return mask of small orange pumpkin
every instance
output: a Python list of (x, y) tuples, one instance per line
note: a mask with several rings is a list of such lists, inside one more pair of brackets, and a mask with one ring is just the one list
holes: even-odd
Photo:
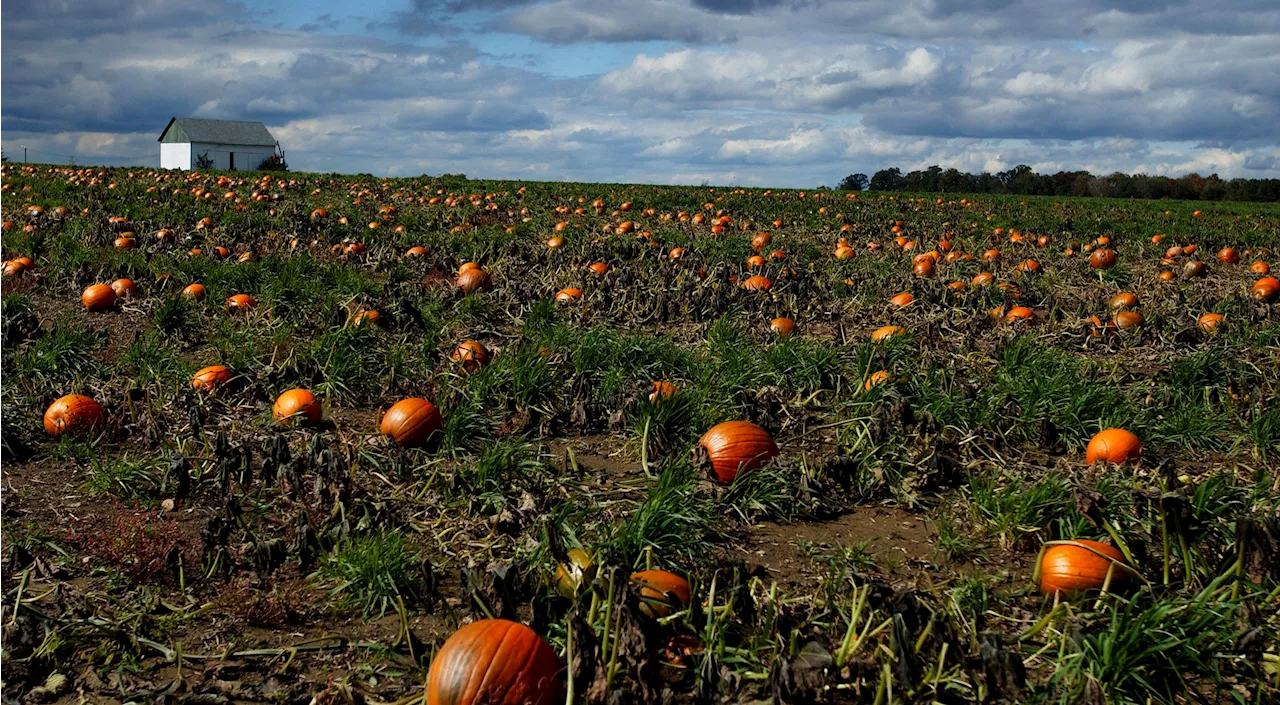
[(99, 404), (90, 397), (77, 394), (70, 394), (55, 400), (47, 409), (43, 419), (44, 428), (48, 434), (56, 438), (65, 433), (75, 435), (91, 431), (102, 422), (103, 412)]
[(768, 432), (751, 422), (738, 420), (724, 422), (710, 428), (699, 440), (699, 445), (705, 451), (718, 482), (729, 485), (739, 473), (756, 469), (779, 454), (778, 447)]
[(1133, 308), (1138, 305), (1138, 300), (1135, 294), (1127, 292), (1121, 292), (1110, 299), (1109, 306), (1113, 311), (1119, 311)]
[(1210, 332), (1214, 331), (1224, 322), (1225, 318), (1222, 314), (1214, 313), (1206, 313), (1197, 318), (1197, 324), (1200, 329), (1206, 332)]
[(746, 279), (743, 283), (743, 287), (750, 291), (769, 291), (772, 287), (772, 281), (766, 277), (760, 275), (756, 275)]
[(1224, 264), (1237, 264), (1240, 260), (1240, 256), (1234, 248), (1229, 247), (1225, 247), (1217, 253), (1217, 259)]
[(1260, 274), (1265, 275), (1270, 273), (1270, 266), (1264, 261), (1255, 261), (1250, 267), (1250, 271), (1255, 274)]
[(277, 422), (287, 423), (296, 418), (304, 425), (314, 425), (319, 423), (322, 417), (322, 407), (320, 402), (310, 391), (302, 389), (291, 389), (280, 395), (275, 402), (273, 408), (273, 415)]
[(194, 283), (185, 287), (182, 291), (182, 295), (201, 301), (205, 298), (207, 291), (205, 285), (198, 283)]
[(889, 379), (888, 371), (881, 370), (870, 375), (864, 384), (864, 390), (869, 390)]
[(425, 256), (427, 252), (425, 247), (419, 246), (413, 246), (408, 249), (405, 254), (406, 257), (418, 257)]
[(441, 429), (443, 423), (441, 415), (436, 406), (426, 399), (418, 398), (407, 398), (396, 403), (383, 415), (380, 425), (381, 433), (390, 437), (401, 447), (420, 447), (426, 444), (432, 435)]
[(672, 383), (665, 381), (654, 381), (653, 384), (654, 389), (649, 396), (650, 403), (657, 404), (662, 400), (670, 398), (676, 394), (678, 390)]
[(687, 580), (665, 570), (647, 570), (634, 573), (630, 578), (639, 590), (641, 601), (641, 611), (652, 618), (660, 618), (669, 616), (676, 610), (691, 602), (691, 590)]
[(874, 342), (880, 342), (905, 334), (906, 330), (903, 327), (894, 325), (887, 325), (873, 331), (870, 339)]
[(454, 361), (461, 363), (464, 372), (474, 372), (488, 363), (489, 359), (489, 351), (479, 341), (469, 340), (460, 343), (451, 356)]
[(565, 288), (558, 291), (555, 297), (557, 302), (566, 303), (571, 303), (578, 300), (582, 297), (582, 291), (578, 288)]
[(609, 271), (609, 267), (606, 263), (597, 261), (593, 263), (589, 266), (589, 270), (593, 273), (599, 275), (605, 274)]
[(457, 278), (457, 286), (465, 294), (470, 294), (477, 291), (490, 291), (492, 288), (492, 281), (488, 273), (478, 268), (479, 266), (462, 270)]
[(1125, 329), (1142, 327), (1145, 322), (1144, 317), (1139, 313), (1132, 311), (1120, 311), (1113, 314), (1112, 321), (1118, 329)]
[(898, 307), (905, 307), (913, 303), (914, 298), (909, 292), (901, 292), (890, 299), (891, 303)]
[(1260, 302), (1269, 303), (1276, 301), (1280, 296), (1280, 281), (1272, 277), (1264, 277), (1255, 282), (1251, 289), (1251, 294), (1254, 299)]
[(1136, 460), (1141, 457), (1142, 445), (1140, 438), (1131, 432), (1121, 428), (1112, 428), (1100, 432), (1091, 439), (1086, 450), (1086, 462), (1090, 464), (1100, 461), (1119, 464), (1132, 460)]
[(256, 306), (256, 299), (250, 295), (244, 294), (235, 294), (228, 298), (226, 302), (226, 307), (229, 311), (236, 312), (246, 312), (252, 309)]
[(1090, 255), (1090, 266), (1094, 269), (1109, 269), (1117, 264), (1117, 256), (1114, 250), (1108, 249), (1097, 249)]
[(770, 323), (771, 331), (780, 338), (788, 338), (794, 333), (795, 323), (792, 319), (785, 317), (779, 317), (774, 319)]
[(192, 377), (192, 388), (211, 392), (215, 391), (233, 378), (233, 372), (227, 367), (220, 365), (211, 365), (198, 370)]
[(138, 294), (138, 287), (131, 279), (123, 278), (115, 281), (110, 285), (118, 298), (129, 298)]

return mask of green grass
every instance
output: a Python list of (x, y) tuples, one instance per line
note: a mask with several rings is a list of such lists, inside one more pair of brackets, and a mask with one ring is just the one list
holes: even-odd
[(341, 608), (360, 610), (365, 617), (381, 617), (399, 598), (411, 604), (418, 596), (415, 590), (419, 558), (403, 535), (394, 531), (384, 530), (350, 539), (339, 544), (324, 561), (318, 573), (329, 587), (329, 593)]

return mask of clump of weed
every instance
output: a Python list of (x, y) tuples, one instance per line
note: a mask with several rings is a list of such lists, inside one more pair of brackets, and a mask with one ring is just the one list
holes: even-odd
[(339, 544), (321, 566), (317, 574), (329, 585), (329, 595), (337, 599), (339, 607), (361, 610), (364, 616), (383, 615), (399, 598), (410, 603), (418, 598), (414, 587), (415, 573), (419, 564), (418, 556), (401, 533), (389, 529), (352, 538)]

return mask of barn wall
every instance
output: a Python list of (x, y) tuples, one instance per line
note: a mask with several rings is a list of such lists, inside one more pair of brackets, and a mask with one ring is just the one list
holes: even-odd
[(165, 169), (190, 169), (192, 165), (192, 160), (190, 144), (186, 143), (160, 143), (160, 168)]
[(230, 168), (230, 153), (235, 152), (235, 166), (237, 170), (255, 170), (259, 164), (274, 153), (274, 149), (270, 147), (200, 143), (192, 143), (191, 148), (191, 164), (194, 169), (197, 156), (207, 151), (209, 155), (213, 160), (213, 168), (219, 170), (225, 170)]

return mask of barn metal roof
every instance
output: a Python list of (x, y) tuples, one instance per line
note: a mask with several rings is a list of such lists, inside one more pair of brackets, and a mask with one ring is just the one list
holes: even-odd
[(276, 142), (262, 122), (201, 119), (185, 117), (173, 117), (157, 140), (161, 142), (172, 143), (197, 142), (252, 146), (275, 146)]

